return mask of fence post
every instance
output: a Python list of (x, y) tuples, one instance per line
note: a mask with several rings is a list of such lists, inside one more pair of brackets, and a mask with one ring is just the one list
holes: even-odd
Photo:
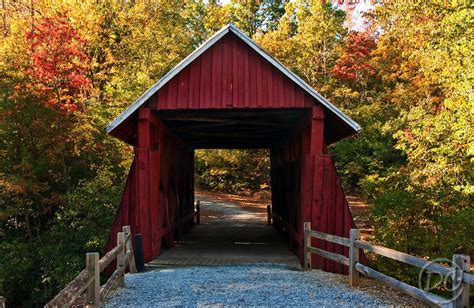
[(271, 206), (269, 205), (267, 205), (267, 225), (270, 226), (271, 226), (272, 222)]
[(132, 236), (130, 228), (130, 226), (123, 226), (122, 230), (123, 230), (125, 238), (129, 238), (128, 239), (126, 242), (126, 251), (130, 250), (131, 252), (129, 262), (129, 267), (130, 273), (136, 273), (137, 271), (136, 267), (134, 254), (132, 242)]
[(196, 203), (196, 224), (200, 224), (200, 200), (197, 200)]
[(349, 259), (349, 285), (352, 287), (358, 286), (360, 281), (359, 273), (356, 269), (355, 265), (359, 262), (359, 248), (355, 247), (355, 241), (360, 239), (360, 231), (357, 229), (351, 229), (350, 232), (350, 236)]
[(462, 281), (464, 272), (469, 272), (470, 268), (470, 257), (467, 255), (454, 254), (451, 262), (458, 266), (454, 268), (453, 287), (457, 285), (457, 288), (453, 288), (453, 299), (454, 297), (453, 307), (458, 308), (465, 307), (469, 307), (469, 302), (470, 284)]
[(94, 278), (87, 288), (87, 304), (91, 304), (96, 307), (100, 307), (100, 274), (99, 257), (99, 253), (95, 252), (96, 253), (86, 253), (86, 267), (94, 273)]
[[(125, 243), (125, 241), (124, 232), (118, 232), (117, 237), (117, 246), (122, 245), (122, 248), (120, 252), (117, 256), (117, 271), (121, 271), (124, 266)], [(123, 285), (124, 287), (124, 276), (122, 273), (118, 278), (118, 286), (122, 287)]]
[(311, 261), (312, 256), (311, 255), (311, 251), (307, 248), (311, 247), (311, 233), (310, 235), (311, 227), (311, 222), (304, 222), (304, 264), (305, 262), (304, 268), (307, 270), (311, 270), (312, 266)]

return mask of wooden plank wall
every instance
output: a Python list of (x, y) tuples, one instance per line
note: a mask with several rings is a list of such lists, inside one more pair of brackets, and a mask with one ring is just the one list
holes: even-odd
[[(350, 229), (355, 227), (346, 198), (331, 156), (326, 154), (314, 155), (302, 153), (302, 144), (294, 141), (304, 139), (304, 133), (301, 136), (279, 146), (271, 149), (272, 212), (283, 218), (303, 238), (303, 221), (311, 221), (314, 230), (341, 236), (348, 237)], [(326, 271), (344, 274), (348, 274), (347, 267), (325, 259), (313, 254), (313, 266)], [(327, 251), (334, 252), (348, 256), (348, 250), (340, 245), (325, 242), (317, 239), (313, 239), (313, 246)], [(290, 237), (290, 246), (303, 261), (303, 248), (302, 243)], [(284, 227), (276, 222), (275, 227), (280, 230)]]
[[(271, 152), (272, 211), (281, 217), (299, 233), (299, 238), (303, 237), (303, 225), (304, 221), (310, 221), (314, 230), (349, 238), (350, 229), (355, 227), (346, 198), (333, 161), (332, 157), (327, 154), (327, 149), (322, 138), (322, 128), (324, 116), (319, 109), (314, 108), (310, 122), (297, 134), (289, 140), (273, 148)], [(314, 254), (312, 262), (313, 267), (336, 273), (347, 274), (349, 269), (345, 266), (325, 259)], [(328, 243), (318, 239), (312, 239), (312, 246), (328, 251), (338, 253), (348, 257), (348, 249), (336, 244)], [(291, 247), (298, 255), (303, 262), (303, 247), (301, 242), (292, 238)], [(275, 227), (280, 230), (284, 227), (276, 223)], [(365, 263), (367, 259), (362, 254), (361, 259)]]
[[(304, 233), (300, 222), (300, 213), (301, 209), (299, 197), (301, 144), (299, 138), (292, 138), (292, 139), (282, 143), (272, 148), (270, 157), (271, 167), (272, 210), (273, 213), (278, 215), (284, 220), (297, 232), (301, 235)], [(296, 252), (299, 246), (298, 240), (289, 236), (290, 248)], [(281, 231), (284, 227), (274, 220), (274, 227)]]
[(124, 189), (121, 201), (104, 251), (108, 251), (115, 246), (117, 232), (125, 225), (130, 225), (133, 236), (138, 233), (142, 233), (145, 262), (151, 261), (160, 254), (162, 247), (171, 247), (176, 239), (187, 229), (192, 225), (192, 220), (163, 238), (164, 228), (172, 228), (177, 221), (194, 211), (194, 186), (193, 182), (194, 172), (193, 164), (194, 156), (194, 151), (173, 134), (163, 123), (159, 122), (157, 126), (150, 126), (152, 144), (149, 148), (135, 147), (135, 156)]
[[(313, 196), (313, 198), (322, 200), (319, 206), (313, 206), (313, 213), (312, 217), (317, 219), (312, 221), (312, 226), (314, 230), (349, 238), (350, 229), (355, 227), (345, 195), (334, 164), (333, 159), (330, 155), (323, 154), (316, 158), (315, 164), (323, 169), (322, 176), (322, 192), (320, 198)], [(313, 254), (313, 263), (315, 268), (319, 268), (329, 272), (344, 274), (348, 275), (348, 270), (347, 266), (342, 265)], [(327, 251), (342, 254), (348, 257), (348, 249), (340, 245), (319, 240), (313, 239), (313, 246)]]
[(217, 109), (240, 108), (279, 108), (310, 107), (314, 105), (314, 100), (303, 90), (266, 60), (237, 37), (230, 33), (206, 51), (174, 77), (150, 99), (149, 107), (164, 110), (187, 109)]

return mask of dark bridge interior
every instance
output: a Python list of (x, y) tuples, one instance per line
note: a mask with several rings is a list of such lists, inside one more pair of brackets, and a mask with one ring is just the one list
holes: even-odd
[(304, 125), (308, 124), (310, 120), (309, 114), (309, 110), (305, 108), (298, 109), (270, 109), (250, 110), (246, 109), (236, 110), (209, 110), (179, 111), (159, 111), (157, 114), (175, 134), (183, 140), (190, 146), (196, 149), (204, 148), (269, 148), (289, 138), (300, 131)]

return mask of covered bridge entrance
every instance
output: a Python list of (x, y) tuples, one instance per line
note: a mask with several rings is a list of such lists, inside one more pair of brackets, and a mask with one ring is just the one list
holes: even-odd
[[(124, 225), (130, 225), (132, 234), (142, 233), (145, 263), (160, 255), (162, 248), (170, 248), (179, 230), (191, 227), (194, 208), (193, 158), (195, 149), (218, 148), (269, 148), (271, 153), (272, 212), (276, 215), (275, 227), (286, 230), (291, 236), (291, 241), (298, 250), (298, 257), (303, 261), (303, 222), (311, 221), (313, 229), (336, 235), (348, 237), (350, 228), (354, 227), (350, 211), (331, 156), (327, 155), (327, 146), (360, 131), (359, 126), (298, 77), (269, 55), (232, 24), (222, 29), (175, 67), (110, 124), (106, 127), (107, 133), (134, 146), (135, 157), (129, 173), (120, 206), (112, 228), (107, 248), (115, 246), (115, 233)], [(345, 273), (343, 266), (313, 255), (313, 266), (329, 271)], [(348, 254), (343, 247), (314, 241), (313, 246), (329, 251)]]

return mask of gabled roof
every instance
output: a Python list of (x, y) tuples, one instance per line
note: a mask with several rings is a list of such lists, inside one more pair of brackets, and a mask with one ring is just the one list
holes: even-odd
[(170, 80), (212, 46), (228, 33), (231, 32), (237, 36), (251, 48), (272, 64), (276, 68), (318, 101), (328, 110), (340, 119), (355, 133), (359, 132), (361, 129), (357, 123), (332, 104), (297, 75), (267, 53), (258, 45), (244, 33), (232, 24), (229, 24), (216, 33), (166, 74), (140, 97), (130, 106), (109, 124), (105, 128), (106, 132), (110, 133), (125, 120), (129, 117), (144, 104)]

